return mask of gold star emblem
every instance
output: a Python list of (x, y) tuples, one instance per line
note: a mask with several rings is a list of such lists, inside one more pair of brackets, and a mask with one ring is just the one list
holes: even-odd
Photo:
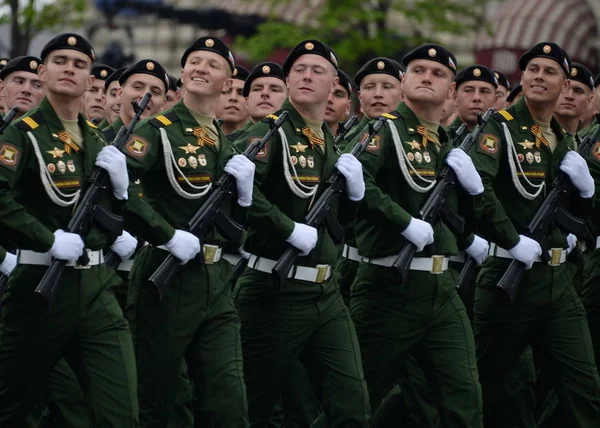
[(66, 150), (61, 150), (56, 147), (49, 151), (46, 152), (54, 157), (52, 158), (61, 158), (63, 155), (65, 151)]
[(179, 147), (180, 149), (185, 151), (186, 154), (195, 154), (199, 147), (189, 144), (186, 145), (188, 146), (181, 146)]
[(524, 149), (528, 149), (528, 150), (533, 148), (535, 144), (534, 142), (530, 142), (527, 140), (526, 140), (523, 142), (517, 144), (521, 145)]
[(308, 147), (308, 145), (305, 145), (299, 142), (295, 145), (291, 145), (290, 147), (294, 148), (296, 151), (296, 153), (301, 153), (305, 152)]
[(418, 142), (414, 140), (411, 142), (407, 142), (408, 145), (410, 145), (412, 150), (420, 150), (421, 148), (421, 144)]

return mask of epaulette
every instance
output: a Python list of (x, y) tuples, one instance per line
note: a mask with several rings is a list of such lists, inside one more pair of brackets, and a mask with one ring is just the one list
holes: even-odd
[(495, 118), (499, 119), (501, 121), (510, 121), (514, 119), (514, 117), (506, 110), (500, 110), (494, 114)]
[(16, 127), (17, 126), (26, 132), (34, 130), (42, 124), (46, 122), (41, 111), (38, 111), (28, 116), (24, 117), (16, 123)]
[(116, 136), (116, 132), (114, 130), (111, 126), (109, 126), (103, 130), (102, 131), (104, 138), (107, 142), (112, 142)]
[(168, 112), (170, 113), (162, 114), (158, 115), (153, 118), (149, 120), (149, 123), (157, 128), (167, 127), (180, 120), (176, 113), (172, 112)]
[(99, 128), (96, 126), (98, 125), (96, 125), (92, 122), (88, 120), (86, 120), (87, 125), (92, 128), (95, 129)]
[(282, 110), (280, 110), (276, 112), (268, 115), (261, 120), (262, 122), (269, 123), (271, 122), (271, 120), (275, 121), (279, 118), (279, 114), (280, 114)]
[(385, 118), (393, 120), (398, 119), (398, 118), (399, 117), (389, 113), (384, 113), (380, 115), (382, 116), (380, 117), (385, 117)]

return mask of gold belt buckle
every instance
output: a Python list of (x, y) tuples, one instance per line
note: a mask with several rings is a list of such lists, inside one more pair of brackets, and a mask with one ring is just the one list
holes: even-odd
[(550, 250), (550, 261), (547, 263), (551, 266), (558, 266), (563, 262), (562, 257), (563, 251), (565, 251), (561, 248), (553, 248), (551, 249)]
[(73, 268), (78, 270), (91, 269), (91, 255), (92, 251), (88, 249), (85, 249), (87, 255), (88, 261), (88, 263), (84, 265), (80, 265), (78, 261)]
[(215, 245), (204, 244), (203, 249), (205, 261), (205, 264), (214, 264), (217, 251), (219, 247)]
[(435, 274), (440, 274), (444, 272), (444, 264), (445, 256), (441, 255), (436, 255), (432, 256), (432, 267), (430, 273)]
[(316, 266), (317, 271), (317, 276), (315, 282), (319, 284), (325, 281), (327, 277), (327, 273), (329, 269), (329, 265), (325, 265), (321, 264)]

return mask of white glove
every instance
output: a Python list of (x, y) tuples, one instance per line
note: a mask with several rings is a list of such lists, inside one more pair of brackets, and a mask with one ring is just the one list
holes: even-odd
[(49, 252), (51, 256), (57, 259), (73, 262), (78, 260), (83, 253), (84, 247), (83, 241), (78, 234), (68, 233), (60, 229), (54, 232), (55, 240)]
[(351, 201), (359, 201), (364, 197), (365, 189), (365, 184), (362, 169), (362, 165), (355, 156), (348, 153), (345, 153), (340, 156), (335, 165), (340, 172), (346, 179), (346, 189), (348, 196)]
[(200, 242), (197, 236), (182, 230), (176, 230), (174, 235), (164, 246), (176, 257), (181, 260), (183, 266), (185, 264), (192, 259), (200, 252)]
[(484, 190), (481, 178), (474, 165), (471, 158), (462, 149), (456, 148), (451, 150), (445, 158), (445, 162), (453, 169), (457, 176), (460, 185), (471, 195), (480, 195)]
[(417, 248), (417, 252), (421, 252), (425, 246), (430, 244), (434, 242), (434, 234), (432, 226), (428, 223), (422, 220), (412, 218), (409, 224), (405, 230), (401, 233), (403, 237), (415, 244)]
[(125, 155), (113, 146), (106, 146), (101, 150), (96, 159), (95, 165), (96, 165), (104, 169), (109, 173), (110, 179), (113, 189), (113, 193), (117, 199), (122, 200), (128, 199), (127, 188), (128, 190), (129, 181), (126, 164), (126, 160)]
[(318, 239), (318, 233), (316, 228), (300, 223), (295, 223), (294, 229), (291, 234), (285, 241), (289, 243), (301, 251), (300, 255), (305, 256), (316, 246)]
[(130, 234), (124, 230), (122, 234), (117, 238), (111, 246), (111, 250), (121, 257), (122, 262), (129, 260), (135, 251), (137, 244), (137, 240)]
[(17, 258), (16, 255), (9, 252), (7, 252), (5, 257), (3, 261), (0, 265), (0, 273), (5, 274), (3, 275), (9, 276), (16, 266), (17, 262)]
[(232, 175), (236, 178), (238, 197), (238, 204), (243, 207), (247, 207), (251, 205), (252, 201), (253, 185), (255, 168), (255, 164), (245, 156), (241, 155), (234, 155), (227, 163), (224, 169), (224, 171)]
[(595, 186), (594, 181), (590, 174), (586, 161), (575, 151), (569, 151), (563, 158), (560, 165), (560, 169), (567, 174), (573, 184), (579, 192), (582, 198), (591, 198), (594, 194)]
[(577, 244), (577, 237), (574, 235), (570, 233), (569, 233), (566, 238), (568, 244), (567, 253), (568, 254), (570, 254)]
[(536, 259), (541, 256), (542, 252), (541, 247), (538, 242), (528, 237), (523, 235), (519, 235), (520, 239), (517, 245), (507, 251), (515, 258), (515, 259), (525, 264), (525, 270), (531, 269)]
[(477, 265), (481, 265), (485, 259), (488, 253), (489, 245), (488, 241), (482, 238), (477, 235), (474, 235), (474, 239), (472, 244), (464, 251), (469, 255), (477, 262)]

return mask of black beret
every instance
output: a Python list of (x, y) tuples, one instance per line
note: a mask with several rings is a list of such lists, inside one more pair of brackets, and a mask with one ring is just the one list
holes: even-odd
[(232, 76), (232, 78), (237, 79), (244, 81), (247, 79), (250, 73), (247, 69), (241, 66), (236, 66), (233, 71)]
[(1, 71), (3, 67), (5, 67), (10, 60), (10, 58), (0, 58), (0, 69)]
[(123, 73), (127, 68), (128, 67), (123, 67), (116, 70), (108, 76), (108, 77), (105, 81), (105, 90), (108, 90), (109, 87), (112, 82), (116, 81), (118, 82), (120, 78)]
[(218, 54), (225, 58), (229, 65), (232, 73), (235, 68), (235, 60), (233, 54), (225, 43), (220, 39), (213, 37), (201, 37), (192, 44), (184, 53), (181, 59), (181, 66), (184, 67), (188, 56), (195, 51), (203, 50), (213, 52)]
[(599, 86), (600, 86), (600, 74), (598, 74), (595, 79), (594, 82), (594, 86), (595, 88)]
[(401, 78), (403, 77), (406, 70), (406, 68), (399, 62), (393, 59), (390, 59), (391, 62), (397, 67), (400, 72), (400, 76)]
[(351, 81), (348, 75), (343, 71), (338, 69), (338, 73), (339, 83), (342, 86), (348, 91), (348, 95), (351, 96), (353, 90)]
[(402, 77), (402, 70), (398, 66), (396, 61), (383, 57), (378, 57), (369, 61), (361, 67), (354, 77), (354, 82), (358, 88), (361, 82), (366, 75), (377, 74), (387, 74), (401, 81)]
[(3, 68), (0, 72), (0, 79), (4, 80), (10, 73), (17, 71), (21, 71), (30, 72), (36, 75), (38, 71), (38, 67), (41, 62), (39, 58), (32, 56), (19, 56), (9, 61)]
[(92, 66), (91, 74), (98, 80), (102, 80), (105, 81), (115, 70), (114, 68), (104, 64), (98, 64)]
[(143, 59), (132, 65), (125, 70), (120, 77), (119, 80), (121, 87), (129, 77), (134, 74), (147, 74), (159, 78), (163, 83), (165, 87), (165, 94), (169, 88), (169, 81), (168, 76), (165, 70), (160, 63), (154, 60), (148, 59)]
[(95, 53), (90, 43), (83, 37), (74, 33), (63, 33), (50, 40), (44, 47), (41, 52), (42, 63), (50, 53), (56, 50), (67, 49), (75, 50), (86, 54), (92, 61), (95, 61)]
[(243, 96), (246, 97), (249, 95), (252, 82), (258, 78), (265, 77), (273, 77), (277, 78), (281, 80), (285, 83), (286, 79), (282, 69), (280, 65), (276, 63), (272, 62), (262, 62), (255, 66), (247, 78), (246, 78), (243, 90)]
[(570, 75), (571, 67), (571, 60), (567, 53), (559, 46), (557, 44), (549, 42), (542, 42), (537, 44), (522, 55), (519, 60), (519, 67), (521, 71), (525, 70), (528, 63), (534, 58), (538, 57), (547, 58), (556, 61), (568, 77)]
[(176, 91), (177, 91), (178, 87), (178, 81), (174, 76), (170, 75), (168, 75), (169, 85), (169, 90)]
[(337, 57), (331, 47), (324, 43), (314, 39), (310, 39), (301, 42), (293, 48), (287, 57), (283, 65), (283, 73), (287, 76), (294, 62), (301, 56), (307, 54), (311, 54), (320, 56), (324, 58), (332, 64), (337, 71), (338, 67), (338, 62)]
[(177, 79), (176, 84), (177, 89), (180, 89), (182, 86), (182, 82), (181, 77)]
[(511, 88), (511, 87), (510, 83), (507, 78), (504, 74), (496, 70), (494, 70), (494, 74), (498, 82), (498, 85), (505, 87), (509, 92)]
[(463, 83), (470, 81), (481, 81), (486, 82), (492, 84), (496, 89), (498, 86), (498, 81), (492, 70), (487, 67), (481, 65), (475, 64), (477, 65), (470, 66), (463, 69), (455, 76), (456, 89)]
[(594, 80), (591, 71), (587, 67), (582, 64), (573, 61), (569, 79), (572, 80), (577, 81), (589, 87), (591, 91), (594, 91)]
[(518, 83), (517, 83), (513, 89), (512, 89), (507, 97), (506, 101), (510, 103), (520, 94), (521, 94), (523, 90), (520, 82)]
[(455, 74), (457, 70), (457, 61), (455, 56), (447, 49), (437, 44), (424, 44), (407, 53), (402, 59), (402, 64), (407, 67), (410, 62), (417, 59), (422, 59), (435, 61), (449, 68)]

